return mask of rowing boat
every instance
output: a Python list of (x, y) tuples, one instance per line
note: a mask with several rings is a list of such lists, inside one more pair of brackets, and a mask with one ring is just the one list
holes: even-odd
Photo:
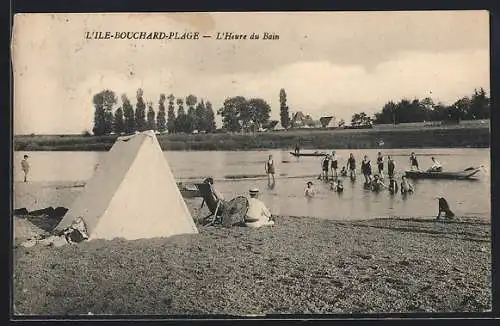
[(448, 172), (440, 172), (418, 171), (405, 171), (405, 177), (413, 179), (453, 179), (457, 180), (470, 179), (474, 176), (479, 172), (480, 172), (480, 168), (469, 168), (462, 171)]
[(183, 198), (190, 198), (201, 197), (201, 194), (196, 184), (185, 184), (181, 182), (178, 182), (177, 185), (180, 191)]
[(306, 156), (313, 157), (325, 156), (328, 155), (324, 152), (320, 152), (306, 153), (300, 153), (290, 152), (290, 154), (296, 157), (301, 157), (303, 156), (308, 157)]

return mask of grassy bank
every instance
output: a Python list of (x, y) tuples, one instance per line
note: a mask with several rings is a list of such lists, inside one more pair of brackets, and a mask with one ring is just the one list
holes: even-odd
[[(162, 148), (166, 150), (239, 150), (292, 148), (298, 141), (304, 149), (311, 148), (320, 149), (373, 148), (377, 147), (380, 140), (384, 142), (384, 148), (436, 148), (457, 147), (488, 147), (490, 143), (490, 132), (488, 124), (466, 124), (455, 126), (442, 126), (426, 127), (416, 125), (412, 126), (381, 127), (363, 130), (346, 130), (342, 129), (330, 130), (295, 130), (249, 134), (204, 134), (192, 135), (188, 134), (158, 135), (158, 139)], [(66, 151), (100, 151), (109, 150), (116, 139), (116, 136), (104, 136), (100, 137), (72, 135), (33, 135), (31, 136), (15, 136), (14, 141), (14, 150), (21, 151), (49, 151), (53, 150)]]

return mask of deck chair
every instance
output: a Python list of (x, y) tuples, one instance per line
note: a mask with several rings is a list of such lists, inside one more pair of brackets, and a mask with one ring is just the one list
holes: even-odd
[(212, 192), (210, 184), (204, 183), (200, 184), (196, 184), (196, 188), (197, 187), (203, 200), (200, 209), (206, 204), (210, 212), (210, 214), (202, 218), (202, 220), (205, 225), (208, 225), (216, 223), (217, 219), (221, 217), (223, 211), (223, 207), (221, 207), (221, 200), (217, 200)]

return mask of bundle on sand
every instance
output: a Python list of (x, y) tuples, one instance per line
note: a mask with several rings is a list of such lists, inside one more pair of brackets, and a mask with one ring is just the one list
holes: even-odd
[(39, 234), (30, 238), (22, 243), (20, 244), (24, 247), (32, 247), (38, 244), (49, 246), (59, 247), (69, 243), (78, 243), (84, 240), (88, 239), (88, 235), (87, 230), (85, 223), (82, 218), (76, 218), (73, 222), (71, 226), (60, 232), (56, 234)]

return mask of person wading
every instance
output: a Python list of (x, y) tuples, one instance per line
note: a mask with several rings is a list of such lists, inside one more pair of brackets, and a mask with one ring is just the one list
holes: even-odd
[(356, 161), (352, 153), (351, 152), (347, 162), (347, 166), (349, 170), (351, 179), (354, 179), (356, 176)]
[(321, 178), (326, 181), (329, 179), (330, 158), (330, 156), (328, 155), (326, 155), (322, 161), (322, 169)]
[(331, 164), (332, 178), (336, 179), (338, 177), (337, 173), (338, 165), (338, 160), (337, 160), (335, 151), (332, 151), (331, 158), (330, 160)]
[(268, 159), (265, 165), (265, 171), (268, 177), (268, 183), (271, 184), (271, 178), (272, 180), (272, 184), (276, 183), (275, 182), (275, 166), (274, 162), (273, 157), (272, 155), (269, 155)]
[(23, 171), (24, 175), (24, 182), (28, 182), (27, 181), (28, 174), (30, 170), (30, 166), (29, 161), (28, 162), (29, 157), (28, 155), (24, 155), (23, 160), (21, 160), (21, 167)]
[(395, 167), (395, 163), (391, 156), (388, 156), (387, 166), (388, 170), (388, 174), (389, 178), (394, 178)]
[(383, 163), (383, 157), (381, 152), (378, 152), (377, 157), (377, 163), (378, 173), (382, 179), (384, 178), (383, 171), (384, 164)]
[(370, 161), (369, 161), (367, 156), (365, 155), (363, 160), (361, 164), (361, 170), (365, 178), (365, 184), (369, 184), (371, 181), (371, 177), (372, 173)]

